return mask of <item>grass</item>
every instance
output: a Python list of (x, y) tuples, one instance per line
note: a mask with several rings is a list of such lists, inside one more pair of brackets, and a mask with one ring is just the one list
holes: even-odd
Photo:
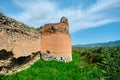
[(50, 60), (52, 61), (45, 61), (41, 59), (35, 63), (29, 68), (23, 71), (19, 72), (15, 74), (4, 76), (6, 75), (1, 75), (0, 78), (0, 80), (99, 80), (100, 77), (104, 77), (106, 80), (107, 78), (106, 72), (98, 67), (94, 64), (90, 64), (86, 62), (86, 61), (82, 59), (79, 53), (77, 53), (73, 52), (73, 60), (70, 62), (64, 63), (66, 62), (61, 62)]

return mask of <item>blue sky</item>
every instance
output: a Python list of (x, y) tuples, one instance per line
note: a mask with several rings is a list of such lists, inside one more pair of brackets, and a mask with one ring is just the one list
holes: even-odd
[(0, 12), (4, 13), (4, 14), (24, 23), (30, 26), (39, 27), (45, 24), (46, 23), (50, 23), (59, 22), (59, 19), (63, 16), (67, 17), (69, 21), (70, 31), (70, 33), (72, 37), (72, 44), (84, 44), (100, 42), (105, 42), (109, 41), (120, 40), (120, 0), (0, 0)]

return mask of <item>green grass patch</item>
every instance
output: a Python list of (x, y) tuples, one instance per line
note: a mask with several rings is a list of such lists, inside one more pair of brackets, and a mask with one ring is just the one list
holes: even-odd
[(102, 77), (106, 78), (107, 76), (105, 71), (99, 68), (95, 65), (92, 65), (81, 59), (81, 55), (78, 53), (73, 52), (73, 61), (69, 62), (60, 62), (52, 60), (50, 61), (45, 61), (41, 59), (35, 63), (29, 68), (23, 71), (19, 72), (15, 74), (4, 76), (6, 75), (1, 75), (0, 78), (0, 80), (98, 80), (100, 76), (101, 77)]

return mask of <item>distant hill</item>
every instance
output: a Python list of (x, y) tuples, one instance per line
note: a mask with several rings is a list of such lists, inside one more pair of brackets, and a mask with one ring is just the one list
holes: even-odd
[(76, 45), (73, 46), (86, 47), (92, 47), (99, 46), (97, 47), (108, 46), (120, 46), (120, 40), (115, 40), (117, 41), (112, 41), (100, 43), (85, 44), (81, 45), (80, 44)]

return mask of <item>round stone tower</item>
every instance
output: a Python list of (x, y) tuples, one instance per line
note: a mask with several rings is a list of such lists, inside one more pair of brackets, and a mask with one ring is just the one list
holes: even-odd
[(46, 26), (42, 27), (41, 40), (41, 53), (43, 53), (42, 56), (42, 58), (46, 60), (53, 59), (60, 61), (64, 61), (67, 62), (72, 60), (72, 53), (71, 38), (69, 32), (69, 28), (68, 19), (64, 17), (61, 18), (59, 23), (54, 23), (46, 24), (44, 25)]

